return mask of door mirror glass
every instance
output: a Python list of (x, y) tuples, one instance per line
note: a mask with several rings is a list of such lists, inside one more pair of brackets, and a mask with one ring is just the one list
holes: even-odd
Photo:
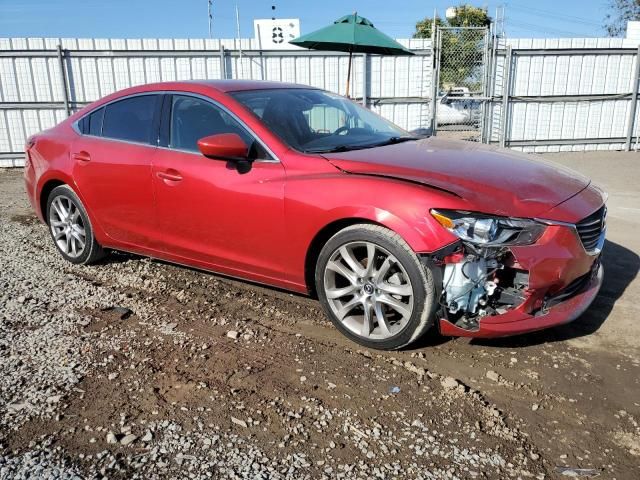
[(246, 160), (248, 156), (248, 146), (238, 134), (232, 133), (224, 133), (222, 134), (217, 134), (204, 137), (198, 140), (197, 144), (200, 151), (204, 156), (211, 158), (236, 161), (241, 160)]

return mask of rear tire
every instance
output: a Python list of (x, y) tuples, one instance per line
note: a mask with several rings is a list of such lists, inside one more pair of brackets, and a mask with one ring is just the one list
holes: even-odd
[(68, 185), (60, 185), (52, 190), (49, 195), (46, 206), (46, 218), (50, 233), (57, 249), (66, 261), (76, 264), (92, 264), (105, 256), (105, 252), (95, 238), (89, 217), (80, 199)]
[(437, 303), (432, 272), (398, 234), (384, 227), (370, 224), (358, 224), (343, 229), (328, 240), (320, 253), (316, 267), (315, 278), (316, 290), (323, 308), (338, 330), (353, 341), (369, 348), (391, 350), (403, 348), (419, 338), (433, 325)]

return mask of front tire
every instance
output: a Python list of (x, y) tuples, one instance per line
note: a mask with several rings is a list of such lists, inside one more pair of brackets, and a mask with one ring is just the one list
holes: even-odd
[(46, 216), (51, 236), (57, 249), (66, 260), (75, 264), (91, 264), (105, 256), (104, 251), (95, 238), (87, 212), (79, 198), (68, 185), (60, 185), (51, 191), (47, 200)]
[(323, 308), (338, 330), (353, 341), (370, 348), (389, 350), (399, 349), (408, 345), (424, 334), (433, 325), (436, 302), (433, 275), (401, 237), (385, 227), (367, 224), (359, 224), (345, 228), (330, 238), (321, 251), (316, 267), (315, 278), (316, 290)]

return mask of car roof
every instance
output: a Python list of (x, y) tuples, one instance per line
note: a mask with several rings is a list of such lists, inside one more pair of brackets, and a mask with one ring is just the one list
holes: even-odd
[(319, 90), (315, 87), (291, 83), (271, 81), (226, 79), (224, 80), (200, 80), (168, 81), (137, 85), (114, 92), (90, 104), (79, 110), (68, 118), (69, 122), (73, 122), (87, 113), (101, 105), (111, 102), (130, 95), (163, 91), (181, 91), (199, 93), (206, 93), (207, 90), (214, 90), (223, 93), (242, 91), (274, 89), (310, 89)]
[(305, 85), (273, 81), (252, 80), (226, 79), (224, 80), (192, 80), (173, 82), (160, 82), (146, 85), (141, 87), (146, 87), (150, 90), (158, 90), (163, 88), (172, 89), (178, 86), (188, 87), (191, 86), (200, 86), (217, 90), (224, 93), (229, 92), (251, 90), (276, 89), (307, 88), (315, 88)]

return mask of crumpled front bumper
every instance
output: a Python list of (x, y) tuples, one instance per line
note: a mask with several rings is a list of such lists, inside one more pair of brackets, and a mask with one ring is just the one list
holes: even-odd
[(567, 300), (547, 309), (542, 309), (534, 314), (525, 313), (526, 309), (530, 307), (529, 301), (525, 301), (522, 305), (504, 314), (492, 318), (499, 319), (499, 322), (488, 322), (483, 320), (479, 321), (479, 328), (475, 330), (466, 330), (458, 327), (444, 319), (440, 319), (440, 330), (443, 335), (487, 338), (516, 335), (543, 329), (568, 323), (579, 317), (590, 305), (598, 294), (602, 284), (604, 271), (602, 265), (598, 264), (595, 273), (583, 289), (574, 296)]

